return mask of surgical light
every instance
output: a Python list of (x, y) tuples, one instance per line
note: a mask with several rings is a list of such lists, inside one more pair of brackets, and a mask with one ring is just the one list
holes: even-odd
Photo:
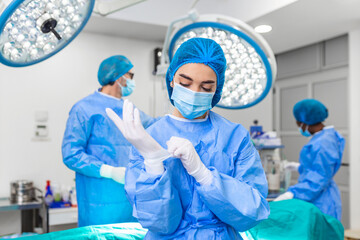
[(70, 43), (81, 31), (87, 22), (92, 12), (94, 6), (95, 0), (13, 0), (8, 6), (2, 6), (3, 10), (0, 17), (0, 62), (6, 65), (16, 67), (21, 67), (31, 65), (42, 61), (50, 57), (58, 52)]
[(168, 35), (171, 40), (165, 40), (163, 49), (168, 49), (167, 54), (168, 58), (165, 58), (163, 53), (162, 64), (158, 69), (162, 69), (163, 75), (166, 63), (170, 62), (178, 47), (184, 42), (191, 38), (198, 37), (214, 39), (223, 48), (227, 62), (227, 69), (225, 75), (225, 82), (221, 99), (217, 106), (222, 108), (237, 109), (247, 108), (253, 106), (263, 100), (269, 92), (276, 75), (276, 64), (275, 57), (271, 49), (263, 37), (254, 31), (252, 27), (239, 20), (225, 16), (213, 15), (206, 15), (200, 16), (194, 21), (189, 21), (189, 19), (194, 19), (194, 13), (190, 13), (188, 18), (182, 18), (180, 26), (174, 27), (174, 29), (168, 29)]
[(0, 62), (6, 65), (14, 67), (23, 67), (38, 63), (54, 55), (68, 45), (82, 30), (88, 21), (92, 12), (105, 16), (109, 14), (142, 2), (146, 0), (96, 0), (57, 0), (9, 0), (0, 0)]

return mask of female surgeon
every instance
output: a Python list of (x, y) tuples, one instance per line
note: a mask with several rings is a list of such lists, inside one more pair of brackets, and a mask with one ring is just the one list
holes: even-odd
[(266, 200), (267, 192), (267, 181), (257, 152), (251, 142), (249, 134), (241, 125), (230, 122), (219, 115), (209, 110), (217, 104), (220, 99), (225, 77), (226, 61), (221, 47), (214, 40), (199, 38), (193, 38), (182, 44), (176, 53), (167, 72), (166, 79), (170, 101), (175, 107), (173, 114), (165, 116), (145, 131), (141, 124), (138, 111), (128, 100), (124, 105), (122, 120), (115, 113), (107, 109), (108, 116), (113, 120), (123, 134), (134, 146), (126, 174), (125, 189), (134, 208), (133, 214), (139, 221), (143, 227), (149, 230), (145, 239), (241, 239), (238, 231), (245, 231), (269, 216), (269, 207)]
[(344, 138), (331, 126), (325, 127), (322, 122), (328, 117), (328, 110), (320, 101), (313, 99), (306, 99), (295, 104), (293, 111), (300, 133), (306, 137), (312, 137), (310, 141), (302, 148), (299, 159), (300, 165), (298, 169), (300, 175), (297, 184), (289, 188), (287, 192), (279, 196), (275, 201), (284, 200), (295, 198), (310, 202), (316, 206), (324, 213), (332, 216), (340, 220), (341, 218), (341, 202), (340, 193), (336, 183), (332, 179), (340, 167), (345, 144)]

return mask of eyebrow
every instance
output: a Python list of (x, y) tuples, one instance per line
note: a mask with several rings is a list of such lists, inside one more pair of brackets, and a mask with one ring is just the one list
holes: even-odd
[[(194, 80), (190, 77), (186, 75), (181, 73), (181, 74), (178, 75), (188, 80), (192, 81)], [(203, 81), (202, 84), (213, 84), (216, 82), (213, 80), (205, 80), (207, 81)]]
[(180, 74), (178, 75), (188, 80), (192, 81), (194, 80), (190, 77), (184, 74)]
[(208, 81), (203, 81), (202, 84), (213, 84), (216, 82), (213, 80), (206, 80)]

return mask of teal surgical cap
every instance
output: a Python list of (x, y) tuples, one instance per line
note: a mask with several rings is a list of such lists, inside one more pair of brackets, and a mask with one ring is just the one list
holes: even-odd
[(213, 69), (217, 77), (217, 88), (214, 96), (212, 100), (212, 108), (220, 101), (223, 87), (225, 79), (226, 61), (223, 51), (219, 44), (214, 41), (210, 39), (202, 38), (192, 38), (185, 42), (179, 47), (174, 56), (167, 71), (166, 77), (166, 81), (168, 92), (169, 97), (172, 104), (174, 104), (171, 98), (172, 93), (173, 89), (170, 85), (177, 70), (182, 66), (189, 63), (201, 63), (206, 65)]
[(314, 99), (304, 99), (295, 104), (293, 111), (294, 116), (297, 121), (304, 123), (308, 125), (312, 125), (323, 122), (328, 116), (328, 111), (326, 107), (319, 101)]
[(129, 70), (133, 68), (133, 64), (124, 56), (120, 55), (116, 55), (103, 60), (103, 61), (100, 65), (98, 72), (98, 79), (99, 83), (103, 86), (108, 84), (114, 82), (129, 71)]

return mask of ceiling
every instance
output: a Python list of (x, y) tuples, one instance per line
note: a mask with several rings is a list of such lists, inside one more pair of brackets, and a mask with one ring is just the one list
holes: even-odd
[[(187, 14), (195, 0), (147, 0), (138, 4), (104, 17), (94, 14), (90, 19), (85, 29), (85, 31), (111, 35), (149, 40), (163, 41), (164, 40), (167, 27), (171, 21)], [(199, 0), (196, 5), (196, 10), (201, 14), (209, 14), (214, 13), (228, 15), (245, 21), (249, 21), (277, 9), (292, 3), (297, 0)], [(100, 0), (103, 1), (112, 1), (110, 0)]]
[(278, 53), (325, 40), (341, 35), (345, 34), (355, 28), (360, 28), (360, 0), (299, 0), (299, 1), (255, 19), (248, 22), (250, 25), (255, 26), (262, 24), (269, 24), (274, 28), (270, 33), (262, 34), (270, 44), (274, 52)]
[[(234, 17), (244, 21), (255, 27), (260, 24), (270, 24), (274, 30), (263, 35), (268, 41), (274, 52), (278, 53), (334, 37), (345, 33), (356, 27), (360, 27), (360, 0), (248, 0), (200, 0), (196, 6), (197, 11), (201, 14), (215, 13)], [(167, 26), (171, 21), (182, 16), (186, 15), (194, 1), (192, 0), (148, 0), (144, 2), (122, 10), (106, 17), (100, 17), (94, 13), (84, 31), (134, 38), (158, 41), (164, 41)]]
[(157, 41), (164, 41), (165, 36), (167, 28), (166, 26), (157, 25), (153, 24), (145, 23), (141, 23), (134, 21), (130, 21), (113, 19), (106, 17), (100, 17), (93, 14), (86, 26), (84, 31), (88, 32), (97, 33), (105, 35), (111, 35), (139, 39)]
[[(109, 18), (147, 23), (166, 26), (173, 20), (186, 14), (190, 9), (194, 2), (194, 0), (148, 0), (108, 16), (111, 17)], [(196, 5), (197, 11), (201, 14), (205, 14), (214, 13), (228, 15), (245, 21), (249, 21), (293, 2), (296, 0), (200, 0)]]

